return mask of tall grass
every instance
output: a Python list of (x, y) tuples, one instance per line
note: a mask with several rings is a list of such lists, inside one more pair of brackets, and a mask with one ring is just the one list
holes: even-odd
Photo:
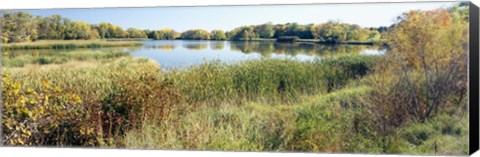
[(375, 151), (375, 144), (371, 144), (371, 139), (365, 139), (362, 143), (355, 145), (350, 144), (353, 133), (351, 115), (343, 114), (349, 110), (341, 107), (342, 100), (352, 103), (360, 99), (361, 95), (368, 94), (368, 88), (364, 87), (341, 90), (322, 96), (301, 96), (304, 100), (294, 105), (254, 103), (251, 102), (241, 106), (229, 104), (224, 104), (216, 108), (202, 106), (186, 115), (178, 114), (162, 125), (148, 125), (140, 130), (131, 130), (125, 137), (126, 147), (135, 148), (177, 149), (212, 150), (245, 151), (294, 151), (339, 152), (346, 151), (350, 149), (365, 152)]
[[(463, 154), (468, 150), (468, 146), (463, 144), (467, 138), (466, 124), (457, 124), (455, 117), (449, 115), (434, 117), (439, 119), (423, 123), (407, 123), (392, 134), (383, 134), (377, 123), (373, 120), (370, 99), (373, 89), (369, 84), (370, 78), (377, 60), (377, 56), (360, 56), (350, 55), (305, 62), (285, 59), (266, 59), (245, 61), (232, 64), (217, 62), (211, 62), (183, 69), (164, 71), (155, 63), (146, 59), (135, 59), (128, 57), (120, 57), (114, 60), (103, 59), (78, 62), (72, 61), (56, 66), (42, 66), (26, 68), (6, 68), (5, 73), (11, 76), (11, 80), (20, 82), (20, 93), (42, 88), (42, 80), (48, 80), (52, 87), (79, 98), (76, 102), (81, 102), (74, 118), (68, 117), (65, 122), (79, 129), (67, 130), (60, 134), (46, 133), (34, 138), (25, 139), (43, 139), (49, 143), (28, 142), (39, 145), (51, 145), (64, 146), (69, 145), (140, 148), (214, 150), (245, 151), (299, 151), (332, 152), (390, 153), (407, 152), (422, 154), (436, 152), (451, 154)], [(8, 118), (22, 121), (22, 116)], [(444, 124), (439, 124), (440, 120), (449, 122)], [(443, 147), (446, 151), (437, 151)], [(60, 142), (54, 139), (65, 139)], [(465, 121), (463, 117), (456, 117)]]
[[(129, 56), (130, 53), (123, 51), (102, 51), (98, 52), (89, 50), (84, 51), (64, 52), (57, 52), (52, 55), (47, 55), (25, 54), (21, 55), (17, 54), (14, 56), (10, 57), (6, 51), (2, 59), (2, 65), (6, 67), (24, 67), (25, 65), (32, 64), (46, 65), (47, 64), (63, 64), (72, 61), (100, 60), (105, 59), (109, 59), (122, 57)], [(11, 53), (16, 53), (15, 51)]]
[(146, 125), (142, 128), (129, 131), (123, 140), (126, 148), (192, 150), (248, 151), (313, 152), (384, 153), (433, 154), (448, 154), (453, 155), (466, 154), (468, 150), (468, 122), (466, 117), (456, 117), (448, 115), (439, 116), (433, 121), (425, 123), (410, 123), (398, 129), (397, 134), (390, 134), (385, 138), (380, 135), (380, 128), (377, 127), (365, 105), (368, 105), (368, 97), (372, 89), (367, 86), (346, 86), (346, 88), (334, 91), (330, 93), (313, 96), (299, 96), (303, 100), (292, 105), (281, 103), (268, 104), (255, 102), (248, 102), (243, 105), (225, 103), (216, 107), (200, 106), (193, 110), (187, 110), (183, 108), (177, 108), (169, 119), (161, 124)]
[(93, 48), (110, 47), (114, 47), (137, 46), (141, 46), (142, 44), (138, 42), (132, 41), (120, 41), (112, 42), (114, 41), (96, 40), (42, 40), (40, 41), (20, 43), (16, 43), (2, 44), (1, 46), (2, 50), (6, 50), (29, 49), (63, 49), (86, 48)]
[[(148, 111), (154, 111), (145, 104), (151, 104), (157, 108), (163, 107), (161, 103), (152, 103), (157, 97), (164, 98), (160, 95), (166, 90), (166, 97), (170, 92), (168, 86), (162, 86), (161, 72), (157, 64), (145, 59), (133, 59), (128, 57), (124, 57), (113, 61), (95, 61), (79, 63), (77, 62), (65, 64), (61, 66), (55, 66), (31, 68), (25, 68), (4, 69), (4, 75), (12, 75), (11, 80), (18, 81), (22, 92), (38, 89), (40, 89), (44, 80), (48, 80), (52, 86), (57, 89), (61, 89), (63, 93), (67, 93), (78, 96), (81, 102), (81, 113), (76, 115), (76, 122), (72, 122), (83, 132), (66, 132), (65, 134), (70, 134), (86, 139), (80, 140), (70, 140), (76, 143), (64, 143), (51, 139), (46, 139), (41, 141), (53, 141), (50, 143), (36, 143), (43, 145), (56, 145), (60, 146), (71, 145), (82, 145), (86, 146), (93, 145), (107, 146), (112, 144), (112, 141), (116, 140), (122, 136), (115, 136), (122, 133), (122, 130), (132, 127), (136, 127), (142, 124), (138, 120), (134, 121), (129, 117), (143, 117), (139, 119), (144, 119)], [(45, 136), (58, 139), (63, 138), (64, 134), (58, 134), (45, 132)], [(130, 93), (137, 93), (130, 95), (134, 98), (144, 99), (148, 101), (139, 101), (126, 97)], [(9, 117), (9, 119), (23, 120), (21, 116), (19, 117)], [(126, 113), (117, 109), (131, 109)], [(120, 87), (131, 87), (124, 90), (118, 90)], [(129, 98), (127, 100), (117, 103), (124, 98)], [(130, 106), (136, 106), (139, 108), (130, 108)], [(158, 114), (154, 117), (162, 118)], [(152, 87), (150, 89), (144, 87), (144, 86)], [(148, 99), (153, 96), (155, 99)], [(14, 102), (5, 102), (8, 104)], [(60, 124), (51, 124), (53, 126)], [(142, 83), (146, 85), (141, 86)]]
[[(269, 59), (249, 61), (235, 64), (213, 63), (207, 63), (181, 70), (170, 71), (163, 73), (158, 66), (148, 60), (125, 57), (114, 60), (92, 60), (88, 62), (68, 62), (60, 66), (20, 68), (7, 69), (6, 73), (13, 75), (12, 80), (22, 81), (22, 89), (36, 89), (42, 84), (42, 80), (47, 80), (64, 92), (78, 95), (82, 101), (82, 106), (85, 112), (78, 118), (84, 118), (80, 126), (94, 129), (93, 135), (97, 142), (89, 142), (95, 145), (122, 145), (122, 142), (118, 142), (126, 131), (142, 126), (148, 121), (144, 118), (161, 121), (162, 117), (167, 116), (172, 107), (180, 105), (182, 110), (205, 106), (209, 107), (227, 103), (237, 106), (250, 102), (287, 103), (294, 103), (299, 95), (310, 95), (328, 92), (327, 88), (330, 84), (334, 84), (336, 89), (346, 82), (339, 77), (351, 79), (365, 74), (361, 71), (346, 73), (346, 70), (359, 70), (348, 67), (357, 64), (364, 64), (367, 69), (372, 64), (373, 58), (364, 56), (356, 56), (351, 59), (341, 58), (311, 62), (304, 62), (292, 60)], [(64, 53), (69, 58), (82, 58), (89, 55)], [(325, 76), (334, 77), (334, 79), (323, 82)], [(327, 68), (328, 64), (335, 64), (337, 68)], [(152, 110), (153, 108), (162, 110)]]
[(336, 58), (329, 58), (315, 61), (305, 62), (287, 59), (267, 59), (246, 61), (236, 64), (229, 64), (217, 62), (210, 62), (184, 69), (168, 72), (167, 77), (173, 79), (180, 89), (187, 102), (194, 104), (200, 103), (213, 105), (224, 102), (234, 102), (238, 104), (248, 101), (277, 102), (295, 102), (298, 95), (309, 95), (326, 93), (340, 88), (351, 79), (359, 78), (367, 74), (371, 69), (375, 62), (375, 57), (371, 56), (344, 56)]

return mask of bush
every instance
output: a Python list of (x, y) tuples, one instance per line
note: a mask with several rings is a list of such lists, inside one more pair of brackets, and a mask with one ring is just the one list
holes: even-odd
[(21, 82), (12, 80), (9, 74), (2, 74), (3, 88), (3, 119), (2, 121), (4, 138), (2, 143), (10, 145), (54, 145), (58, 146), (73, 145), (92, 145), (94, 139), (89, 137), (92, 132), (92, 128), (80, 125), (84, 112), (81, 105), (82, 101), (78, 95), (66, 93), (60, 88), (51, 84), (48, 80), (43, 80), (41, 85), (38, 89), (28, 88), (24, 88)]
[(294, 42), (300, 39), (298, 36), (282, 36), (277, 38), (277, 42)]
[[(20, 123), (26, 120), (24, 114), (17, 114), (26, 107), (25, 113), (35, 115), (39, 112), (38, 106), (44, 106), (45, 113), (41, 114), (41, 125), (46, 125), (46, 129), (39, 131), (28, 131), (42, 133), (41, 135), (32, 134), (21, 138), (21, 142), (17, 141), (3, 140), (9, 141), (8, 145), (28, 145), (89, 146), (120, 146), (122, 142), (112, 141), (123, 137), (122, 133), (129, 129), (137, 128), (145, 122), (160, 122), (168, 116), (171, 108), (180, 101), (172, 82), (162, 78), (160, 69), (144, 59), (134, 60), (130, 58), (122, 58), (117, 61), (104, 63), (89, 62), (87, 66), (80, 64), (75, 67), (52, 67), (55, 69), (41, 69), (34, 71), (16, 71), (12, 77), (4, 77), (5, 86), (3, 90), (5, 94), (4, 101), (4, 109), (12, 114), (4, 114), (4, 120), (13, 119), (4, 122), (13, 128), (17, 127), (30, 129), (36, 121), (26, 121), (28, 127)], [(13, 136), (20, 136), (21, 131), (9, 130), (4, 130)], [(52, 130), (47, 133), (42, 131), (47, 129)], [(32, 95), (29, 90), (36, 91)], [(6, 96), (11, 94), (17, 94), (13, 96)], [(82, 101), (76, 102), (77, 98)], [(38, 80), (45, 80), (44, 83)], [(47, 113), (54, 113), (48, 116)], [(40, 129), (37, 125), (35, 129)]]
[(101, 109), (103, 120), (103, 130), (110, 136), (119, 134), (123, 135), (127, 130), (140, 127), (147, 122), (151, 124), (159, 123), (168, 116), (169, 113), (173, 106), (178, 103), (180, 99), (178, 93), (174, 87), (172, 82), (168, 80), (162, 80), (160, 79), (152, 73), (145, 72), (136, 78), (123, 80), (115, 84), (112, 91), (102, 100)]

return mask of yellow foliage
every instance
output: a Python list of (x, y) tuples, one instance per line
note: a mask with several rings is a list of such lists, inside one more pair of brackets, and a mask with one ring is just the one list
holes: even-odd
[[(54, 86), (47, 80), (43, 80), (38, 89), (22, 87), (23, 82), (12, 79), (8, 73), (2, 74), (4, 98), (3, 99), (3, 109), (4, 111), (2, 124), (4, 126), (4, 143), (10, 145), (61, 145), (61, 141), (70, 139), (64, 135), (68, 132), (74, 132), (77, 128), (70, 126), (79, 122), (82, 112), (80, 104), (82, 102), (79, 96), (73, 94), (65, 93), (59, 88)], [(47, 141), (52, 137), (59, 141)]]

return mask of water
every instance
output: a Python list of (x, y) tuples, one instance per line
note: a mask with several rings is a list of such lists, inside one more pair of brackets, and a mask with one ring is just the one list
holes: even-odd
[(126, 51), (135, 57), (144, 57), (152, 59), (160, 64), (162, 68), (166, 69), (173, 68), (180, 68), (214, 60), (226, 63), (234, 63), (238, 61), (265, 58), (287, 58), (304, 61), (319, 59), (326, 56), (358, 54), (367, 55), (380, 55), (386, 52), (385, 48), (376, 46), (358, 45), (324, 45), (312, 43), (281, 43), (269, 41), (203, 41), (181, 40), (150, 40), (146, 41), (141, 41), (144, 45), (140, 47), (123, 47), (107, 48), (85, 49), (72, 49), (54, 50), (50, 49), (28, 50), (10, 50), (7, 52), (9, 57), (14, 57), (23, 55), (40, 56), (45, 56), (58, 54), (58, 52), (103, 51)]
[(375, 55), (382, 54), (386, 52), (385, 48), (375, 46), (357, 45), (323, 45), (311, 43), (282, 43), (267, 41), (201, 41), (183, 40), (153, 41), (142, 41), (145, 45), (137, 50), (131, 50), (133, 56), (138, 57), (145, 57), (150, 58), (158, 62), (163, 68), (177, 67), (181, 67), (199, 64), (203, 62), (215, 60), (227, 63), (234, 63), (238, 61), (265, 58), (287, 58), (305, 61), (318, 59), (324, 56), (328, 56), (344, 54), (354, 54)]

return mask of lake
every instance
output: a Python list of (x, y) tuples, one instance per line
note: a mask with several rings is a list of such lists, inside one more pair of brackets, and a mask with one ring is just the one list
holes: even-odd
[(271, 41), (212, 41), (178, 40), (149, 40), (145, 41), (141, 41), (144, 45), (140, 47), (123, 47), (107, 48), (85, 49), (72, 49), (54, 50), (50, 49), (28, 50), (8, 50), (8, 55), (19, 55), (26, 54), (35, 56), (48, 55), (53, 55), (58, 52), (95, 51), (129, 51), (133, 57), (144, 57), (152, 59), (159, 63), (161, 67), (166, 69), (173, 68), (179, 68), (187, 66), (199, 64), (208, 61), (216, 60), (227, 63), (234, 63), (238, 61), (265, 58), (287, 58), (305, 61), (318, 59), (327, 56), (355, 54), (370, 55), (378, 55), (386, 52), (385, 48), (376, 46), (360, 45), (326, 45), (311, 43), (283, 43)]
[(264, 57), (275, 58), (288, 58), (300, 60), (312, 60), (327, 56), (343, 54), (356, 54), (373, 55), (386, 53), (386, 49), (378, 46), (354, 45), (323, 45), (312, 43), (283, 43), (268, 41), (205, 41), (183, 40), (173, 40), (159, 41), (152, 40), (150, 41), (141, 41), (145, 44), (141, 49), (131, 50), (134, 57), (147, 57), (156, 61), (164, 67), (180, 67), (198, 64), (206, 61), (217, 60), (228, 63), (232, 63), (244, 60), (266, 58)]

